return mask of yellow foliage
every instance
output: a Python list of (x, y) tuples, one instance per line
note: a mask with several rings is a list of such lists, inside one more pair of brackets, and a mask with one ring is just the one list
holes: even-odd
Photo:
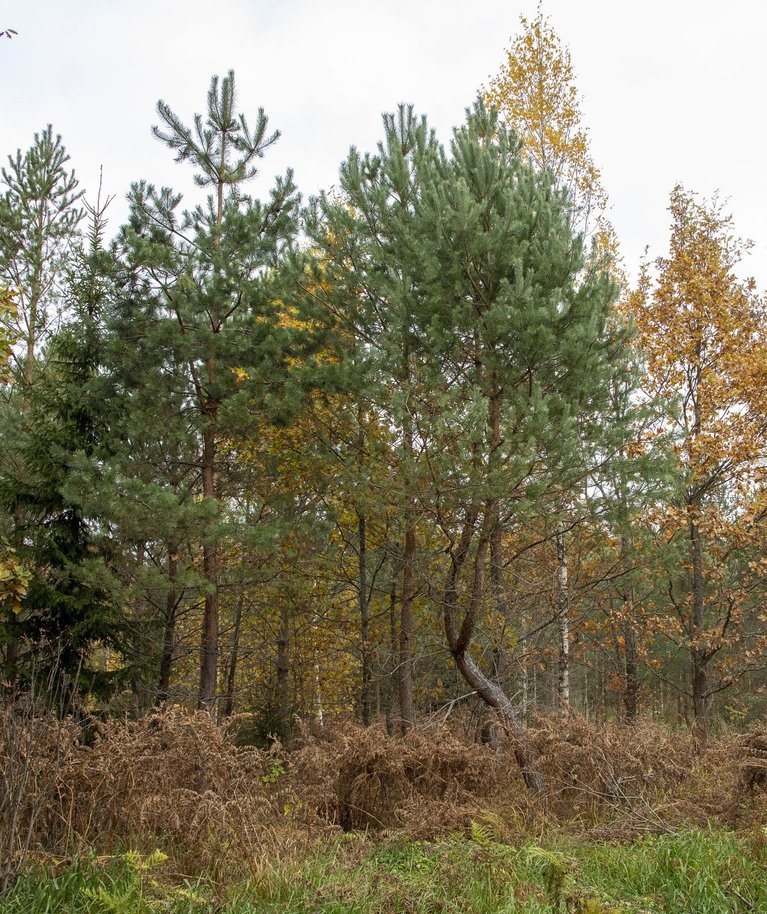
[(496, 107), (501, 117), (523, 143), (523, 153), (535, 168), (550, 171), (560, 186), (567, 186), (575, 199), (575, 228), (591, 238), (597, 255), (617, 259), (617, 243), (614, 232), (605, 215), (607, 196), (601, 182), (601, 176), (591, 157), (588, 134), (582, 123), (580, 100), (569, 50), (561, 41), (546, 17), (539, 11), (533, 21), (521, 16), (521, 31), (513, 40), (506, 53), (506, 61), (484, 92), (486, 102)]
[(678, 185), (671, 194), (672, 231), (669, 256), (655, 260), (657, 276), (653, 283), (649, 263), (644, 264), (637, 289), (630, 295), (628, 305), (639, 331), (639, 340), (647, 360), (647, 392), (670, 402), (676, 398), (680, 402), (673, 429), (678, 460), (689, 474), (692, 486), (705, 486), (711, 481), (725, 478), (735, 485), (750, 487), (756, 480), (760, 459), (767, 451), (767, 340), (765, 336), (765, 306), (755, 293), (753, 280), (740, 281), (734, 271), (748, 246), (733, 235), (730, 220), (717, 205), (706, 206)]
[(717, 203), (706, 204), (678, 185), (670, 196), (672, 224), (669, 255), (644, 264), (637, 288), (628, 296), (627, 305), (633, 315), (647, 368), (644, 385), (647, 395), (669, 405), (664, 430), (671, 436), (681, 484), (679, 503), (661, 506), (652, 521), (661, 544), (676, 540), (685, 545), (684, 580), (689, 586), (672, 600), (673, 606), (658, 605), (651, 625), (702, 658), (717, 673), (721, 687), (727, 687), (752, 660), (742, 643), (749, 613), (753, 612), (753, 593), (761, 584), (761, 563), (751, 560), (736, 577), (732, 573), (732, 558), (738, 555), (751, 555), (764, 548), (760, 521), (764, 514), (764, 461), (767, 456), (767, 343), (764, 301), (756, 294), (753, 281), (738, 278), (739, 262), (750, 245), (733, 234), (731, 220)]
[(235, 378), (238, 383), (242, 383), (250, 379), (249, 373), (244, 369), (240, 367), (236, 367), (231, 369), (231, 371)]
[(12, 354), (12, 346), (15, 336), (12, 329), (12, 324), (17, 316), (17, 307), (13, 292), (7, 289), (0, 288), (0, 383), (7, 383), (11, 376), (9, 365)]
[(23, 567), (13, 550), (5, 549), (5, 554), (0, 557), (0, 603), (13, 613), (18, 612), (23, 599), (26, 594), (30, 576), (29, 572)]

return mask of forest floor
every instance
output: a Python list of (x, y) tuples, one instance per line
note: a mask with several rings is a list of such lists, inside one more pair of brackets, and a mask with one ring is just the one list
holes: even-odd
[(218, 725), (208, 716), (170, 707), (136, 720), (86, 722), (7, 712), (0, 717), (0, 881), (10, 887), (0, 898), (0, 914), (407, 914), (640, 914), (744, 914), (767, 911), (767, 725), (762, 720), (743, 733), (725, 732), (705, 742), (689, 731), (642, 721), (629, 728), (617, 723), (595, 724), (574, 716), (536, 719), (527, 730), (530, 749), (545, 786), (539, 794), (527, 792), (508, 742), (493, 750), (459, 728), (425, 727), (401, 738), (389, 736), (381, 725), (364, 728), (350, 722), (299, 731), (289, 744), (262, 749), (243, 741), (235, 727)]
[(307, 856), (299, 854), (263, 867), (257, 879), (222, 884), (204, 874), (187, 879), (173, 872), (166, 857), (158, 852), (146, 855), (130, 852), (104, 856), (87, 854), (65, 864), (50, 859), (30, 868), (0, 903), (1, 914), (256, 914), (480, 914), (564, 912), (571, 914), (655, 914), (717, 914), (767, 911), (767, 839), (762, 828), (747, 836), (723, 829), (687, 830), (614, 845), (565, 836), (513, 846), (494, 840), (487, 827), (476, 823), (471, 834), (461, 834), (433, 841), (406, 841), (399, 837), (352, 832), (322, 843)]

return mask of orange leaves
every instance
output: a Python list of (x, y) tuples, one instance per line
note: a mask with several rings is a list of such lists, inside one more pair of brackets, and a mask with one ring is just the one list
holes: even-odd
[(654, 625), (689, 654), (692, 666), (691, 686), (696, 714), (704, 714), (710, 695), (734, 682), (751, 663), (744, 649), (758, 632), (758, 592), (764, 572), (760, 526), (764, 460), (767, 455), (767, 341), (765, 303), (756, 295), (753, 281), (738, 278), (738, 266), (749, 245), (734, 234), (731, 219), (716, 202), (706, 204), (679, 186), (672, 191), (669, 208), (672, 220), (669, 254), (643, 266), (638, 285), (626, 302), (637, 326), (647, 369), (644, 385), (647, 396), (669, 405), (659, 425), (671, 436), (678, 472), (677, 504), (659, 506), (655, 522), (663, 542), (680, 550), (673, 569), (669, 568), (668, 605), (661, 607)]
[(733, 234), (730, 219), (717, 204), (705, 205), (678, 185), (671, 194), (672, 230), (669, 255), (655, 260), (656, 275), (653, 280), (649, 264), (644, 265), (637, 288), (627, 302), (636, 322), (647, 365), (646, 388), (651, 395), (679, 403), (673, 422), (679, 462), (690, 473), (692, 485), (703, 485), (721, 474), (734, 481), (751, 480), (756, 463), (767, 450), (767, 343), (764, 304), (755, 295), (752, 282), (738, 280), (735, 271), (748, 246)]

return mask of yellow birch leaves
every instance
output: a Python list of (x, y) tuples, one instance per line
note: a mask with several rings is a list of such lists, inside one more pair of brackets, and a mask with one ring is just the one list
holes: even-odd
[(598, 251), (616, 255), (617, 249), (614, 232), (606, 218), (607, 196), (601, 182), (600, 174), (591, 157), (588, 134), (582, 123), (580, 100), (569, 50), (563, 44), (545, 16), (540, 11), (532, 21), (521, 16), (522, 31), (513, 40), (506, 53), (506, 61), (484, 92), (486, 102), (496, 107), (501, 117), (517, 134), (523, 145), (523, 153), (537, 170), (550, 170), (558, 185), (568, 187), (574, 200), (574, 227), (593, 240)]

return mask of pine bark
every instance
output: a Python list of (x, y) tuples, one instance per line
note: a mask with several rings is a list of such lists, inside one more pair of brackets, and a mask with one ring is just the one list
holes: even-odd
[[(200, 681), (198, 707), (212, 714), (215, 709), (218, 669), (219, 606), (218, 599), (218, 559), (216, 542), (207, 538), (203, 544), (203, 573), (209, 588), (205, 598), (200, 657)], [(205, 424), (203, 433), (202, 484), (203, 498), (208, 499), (216, 499), (215, 472), (217, 420), (217, 404), (208, 404), (204, 412)]]
[(358, 603), (360, 620), (361, 680), (360, 704), (363, 726), (369, 726), (372, 721), (371, 704), (371, 684), (370, 627), (369, 600), (367, 574), (367, 521), (365, 513), (358, 510)]
[(178, 544), (171, 542), (168, 546), (167, 568), (168, 588), (164, 617), (163, 634), (163, 642), (160, 662), (156, 703), (160, 705), (168, 699), (175, 648), (175, 633), (178, 603), (177, 579), (178, 575)]
[(242, 593), (236, 604), (228, 668), (227, 672), (225, 700), (222, 713), (224, 717), (230, 717), (233, 713), (237, 671), (239, 660), (239, 648), (241, 627), (244, 604), (244, 599)]
[[(405, 505), (403, 518), (405, 526), (401, 605), (400, 612), (398, 681), (399, 685), (400, 725), (402, 735), (415, 726), (415, 714), (413, 692), (413, 656), (412, 651), (414, 619), (415, 579), (415, 566), (417, 545), (415, 512), (416, 506), (412, 491), (413, 431), (411, 418), (406, 410), (403, 426), (405, 475)], [(406, 361), (410, 358), (406, 354)]]
[(388, 735), (392, 736), (395, 732), (395, 722), (400, 721), (399, 707), (398, 674), (397, 675), (398, 657), (397, 606), (397, 573), (392, 560), (392, 573), (389, 596), (389, 612), (388, 616), (389, 628), (389, 661), (387, 667), (387, 688), (386, 727)]
[(570, 653), (569, 649), (570, 627), (570, 595), (567, 557), (565, 539), (565, 535), (562, 530), (558, 530), (555, 536), (557, 563), (557, 624), (559, 647), (558, 670), (558, 697), (560, 709), (566, 712), (570, 707), (570, 678), (569, 673)]

